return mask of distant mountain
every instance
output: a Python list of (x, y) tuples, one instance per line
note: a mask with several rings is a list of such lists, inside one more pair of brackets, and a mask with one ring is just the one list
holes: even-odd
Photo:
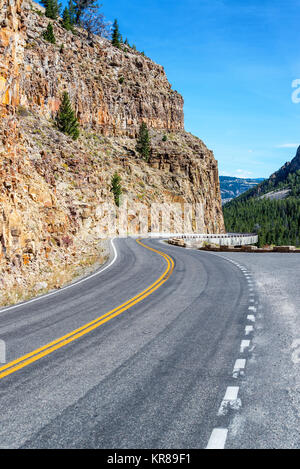
[(248, 232), (257, 231), (259, 235), (259, 245), (262, 246), (266, 244), (289, 245), (293, 245), (300, 246), (300, 146), (295, 157), (284, 165), (267, 179), (242, 194), (225, 205), (223, 209), (226, 228), (228, 232)]
[(243, 193), (256, 186), (264, 180), (263, 178), (253, 179), (238, 178), (236, 177), (220, 176), (220, 182), (222, 201), (223, 204), (228, 202), (237, 197)]
[(248, 192), (244, 193), (243, 200), (244, 198), (248, 199), (252, 197), (261, 196), (265, 195), (268, 199), (268, 193), (279, 191), (286, 189), (292, 189), (296, 182), (297, 181), (292, 181), (293, 178), (297, 173), (300, 169), (300, 146), (299, 146), (295, 157), (291, 161), (284, 164), (279, 170), (274, 173), (268, 178)]

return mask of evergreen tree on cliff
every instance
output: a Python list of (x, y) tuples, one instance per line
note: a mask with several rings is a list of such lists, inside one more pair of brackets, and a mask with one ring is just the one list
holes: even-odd
[(112, 42), (112, 43), (115, 47), (120, 48), (121, 42), (121, 37), (119, 29), (118, 21), (116, 20), (115, 20), (113, 25)]
[(75, 25), (76, 21), (76, 14), (74, 2), (73, 0), (69, 0), (68, 5), (68, 10), (70, 18), (71, 25)]
[(144, 159), (148, 162), (150, 157), (151, 145), (149, 133), (148, 128), (145, 122), (144, 121), (141, 125), (137, 142), (137, 151), (139, 152), (143, 159)]
[(67, 31), (71, 31), (73, 28), (70, 13), (69, 8), (66, 7), (63, 12), (63, 18), (62, 25)]
[(51, 19), (52, 19), (56, 20), (60, 13), (61, 5), (60, 3), (59, 5), (57, 0), (44, 0), (40, 3), (42, 3), (46, 10), (45, 12), (45, 16)]
[(77, 119), (74, 111), (72, 108), (68, 93), (64, 91), (63, 99), (58, 112), (56, 119), (56, 125), (59, 130), (64, 133), (71, 136), (75, 141), (79, 136), (79, 123)]
[(115, 203), (118, 206), (116, 207), (120, 207), (121, 200), (120, 199), (122, 192), (121, 181), (121, 177), (117, 174), (119, 173), (115, 173), (112, 178), (111, 183), (111, 192), (113, 192)]
[(49, 23), (46, 30), (43, 34), (43, 38), (47, 41), (53, 44), (57, 43), (56, 42), (55, 35), (54, 37), (53, 27), (51, 22), (49, 22)]

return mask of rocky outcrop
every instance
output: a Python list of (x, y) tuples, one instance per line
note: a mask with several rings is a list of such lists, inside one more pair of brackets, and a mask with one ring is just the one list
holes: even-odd
[(22, 0), (9, 1), (5, 0), (0, 0), (0, 55), (1, 59), (0, 64), (0, 114), (2, 118), (14, 110), (19, 103), (20, 94), (19, 90), (21, 73), (20, 69), (23, 65), (25, 40), (24, 32), (23, 15), (21, 8)]
[[(12, 302), (46, 288), (58, 287), (96, 261), (102, 262), (106, 254), (98, 239), (107, 232), (100, 222), (103, 201), (114, 202), (109, 183), (115, 170), (122, 176), (123, 196), (130, 202), (141, 202), (149, 206), (155, 202), (202, 203), (204, 207), (205, 231), (218, 233), (224, 230), (217, 165), (213, 155), (199, 139), (184, 131), (183, 98), (172, 89), (162, 67), (132, 49), (117, 50), (106, 39), (98, 38), (88, 39), (84, 31), (77, 30), (75, 35), (62, 29), (57, 21), (53, 23), (57, 44), (52, 46), (41, 38), (49, 20), (43, 16), (43, 9), (36, 4), (20, 0), (0, 0), (0, 303)], [(64, 90), (68, 91), (81, 124), (81, 136), (76, 142), (58, 131), (52, 124)], [(142, 121), (146, 121), (151, 131), (152, 151), (149, 163), (142, 161), (136, 151), (136, 135)]]
[(279, 183), (283, 181), (287, 178), (289, 174), (295, 173), (296, 171), (300, 170), (300, 146), (299, 146), (296, 153), (295, 157), (289, 162), (285, 163), (279, 170), (270, 176), (270, 180), (275, 186)]
[[(76, 35), (67, 32), (54, 23), (54, 31), (58, 47), (45, 43), (41, 36), (48, 23), (48, 19), (35, 14), (26, 13), (27, 4), (24, 4), (26, 35), (23, 70), (20, 86), (20, 98), (21, 104), (38, 112), (48, 118), (55, 114), (59, 105), (62, 92), (67, 89), (71, 97), (79, 119), (82, 125), (95, 129), (106, 135), (136, 135), (142, 118), (153, 129), (184, 130), (183, 99), (177, 92), (172, 90), (162, 66), (156, 64), (146, 57), (125, 46), (123, 51), (111, 46), (108, 40), (95, 36), (91, 41), (84, 30), (77, 30)], [(65, 45), (63, 51), (59, 48), (61, 44)]]
[(299, 146), (296, 153), (295, 157), (290, 161), (286, 162), (279, 170), (275, 172), (267, 179), (266, 179), (251, 190), (245, 193), (243, 198), (248, 199), (255, 197), (259, 197), (262, 199), (278, 200), (282, 200), (289, 196), (291, 189), (288, 179), (289, 175), (293, 175), (295, 173), (300, 170), (300, 146)]

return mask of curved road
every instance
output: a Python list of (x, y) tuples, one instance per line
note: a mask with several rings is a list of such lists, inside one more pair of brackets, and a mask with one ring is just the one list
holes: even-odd
[[(115, 244), (118, 256), (114, 263), (103, 272), (64, 290), (18, 307), (0, 311), (0, 338), (6, 341), (8, 365), (0, 366), (0, 448), (206, 448), (214, 428), (229, 426), (230, 412), (220, 417), (217, 413), (227, 388), (234, 385), (232, 373), (245, 327), (249, 303), (249, 282), (241, 270), (226, 259), (208, 253), (171, 247), (157, 240), (143, 240), (146, 247), (131, 239), (116, 239)], [(52, 346), (42, 347), (53, 342)]]

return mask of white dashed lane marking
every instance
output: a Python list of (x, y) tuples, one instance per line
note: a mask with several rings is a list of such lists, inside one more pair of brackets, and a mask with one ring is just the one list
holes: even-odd
[(244, 353), (245, 350), (250, 347), (250, 340), (242, 340), (240, 348), (240, 353)]
[(248, 315), (247, 318), (247, 320), (254, 323), (256, 319), (254, 315)]
[[(238, 410), (242, 405), (241, 399), (238, 398), (239, 390), (239, 386), (228, 386), (217, 415), (220, 417), (226, 415), (229, 410)], [(240, 269), (244, 276), (244, 277), (248, 284), (249, 295), (248, 302), (249, 300), (248, 313), (254, 313), (252, 314), (247, 314), (247, 321), (254, 324), (256, 320), (255, 313), (257, 312), (257, 308), (255, 305), (255, 301), (254, 282), (251, 274), (248, 269), (234, 261), (229, 259), (228, 260), (238, 268)], [(224, 449), (228, 434), (228, 428), (215, 428), (212, 432), (206, 449)], [(239, 358), (235, 362), (232, 375), (233, 379), (237, 379), (244, 374), (246, 366), (247, 360), (243, 358)], [(247, 349), (249, 349), (251, 344), (251, 340), (243, 339), (240, 345), (240, 354), (243, 355)], [(254, 330), (254, 326), (249, 324), (245, 326), (245, 336), (249, 336)]]
[(226, 391), (224, 398), (222, 401), (217, 415), (220, 416), (225, 416), (231, 408), (232, 411), (233, 410), (238, 410), (241, 406), (242, 404), (240, 399), (238, 399), (239, 387), (237, 386), (229, 386)]
[(223, 400), (226, 401), (233, 401), (237, 399), (239, 390), (239, 387), (235, 386), (229, 386), (227, 389)]
[(222, 428), (215, 428), (212, 432), (212, 433), (207, 446), (206, 449), (211, 450), (215, 449), (219, 449), (220, 450), (225, 448), (226, 441), (228, 433), (228, 429)]
[(233, 377), (238, 377), (240, 375), (241, 371), (244, 371), (246, 364), (246, 359), (237, 359), (234, 366), (233, 373)]

